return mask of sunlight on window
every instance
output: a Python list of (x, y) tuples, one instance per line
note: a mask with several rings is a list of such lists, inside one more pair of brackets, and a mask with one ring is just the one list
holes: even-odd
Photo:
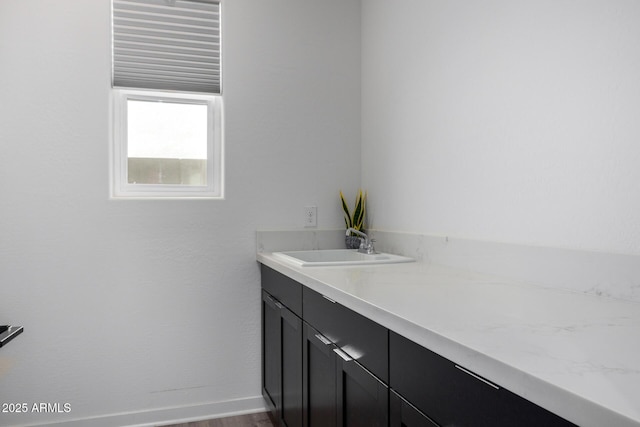
[(128, 157), (161, 158), (190, 159), (207, 159), (207, 105), (132, 100), (128, 100)]
[(206, 185), (207, 155), (207, 105), (196, 104), (135, 100), (127, 100), (128, 114), (127, 135), (128, 182), (139, 184), (161, 184)]

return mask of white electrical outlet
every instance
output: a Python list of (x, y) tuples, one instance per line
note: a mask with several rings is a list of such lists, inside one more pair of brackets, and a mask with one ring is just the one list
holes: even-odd
[(307, 227), (316, 227), (317, 225), (317, 207), (315, 206), (305, 206), (304, 209), (304, 226)]

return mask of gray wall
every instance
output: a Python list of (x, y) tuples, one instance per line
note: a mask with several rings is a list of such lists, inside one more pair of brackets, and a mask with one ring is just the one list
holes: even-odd
[(0, 415), (0, 425), (57, 421), (109, 415), (113, 418), (86, 420), (76, 425), (117, 425), (260, 407), (259, 271), (255, 258), (255, 230), (262, 227), (302, 227), (304, 204), (317, 204), (319, 228), (342, 226), (338, 197), (340, 187), (353, 194), (359, 185), (360, 127), (360, 10), (358, 1), (331, 0), (322, 2), (233, 0), (223, 3), (226, 201), (145, 201), (109, 199), (110, 89), (110, 1), (2, 0), (0, 6), (0, 323), (23, 324), (26, 332), (0, 352), (0, 401), (71, 403), (71, 413)]
[(465, 1), (404, 0), (393, 2), (370, 0), (362, 2), (362, 126), (363, 186), (369, 190), (371, 221), (375, 228), (494, 241), (633, 254), (640, 254), (640, 81), (640, 25), (640, 2), (624, 0), (596, 1), (545, 0), (541, 1), (490, 0), (481, 2)]

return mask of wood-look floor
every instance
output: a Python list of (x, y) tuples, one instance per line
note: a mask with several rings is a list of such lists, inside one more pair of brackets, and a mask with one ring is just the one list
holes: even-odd
[(236, 416), (224, 418), (202, 421), (177, 424), (163, 427), (274, 427), (267, 413), (263, 412), (264, 413), (259, 413)]

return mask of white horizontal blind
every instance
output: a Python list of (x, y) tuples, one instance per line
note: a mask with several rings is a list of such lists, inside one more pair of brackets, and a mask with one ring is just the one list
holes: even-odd
[(213, 0), (113, 0), (113, 87), (121, 87), (221, 94), (220, 63), (220, 2)]

